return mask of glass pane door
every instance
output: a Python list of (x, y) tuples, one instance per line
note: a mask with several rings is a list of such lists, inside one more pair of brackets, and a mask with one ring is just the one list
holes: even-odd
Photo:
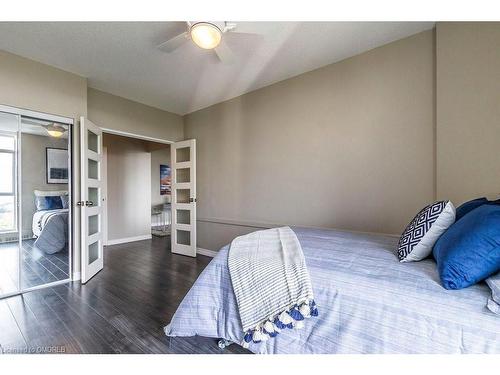
[(86, 283), (103, 268), (103, 238), (102, 223), (103, 211), (102, 198), (103, 184), (102, 161), (103, 152), (102, 141), (102, 132), (100, 128), (89, 120), (82, 117), (80, 121), (81, 153), (81, 193), (82, 200), (81, 205), (81, 251), (82, 273), (81, 277), (82, 283)]
[(172, 180), (172, 241), (171, 250), (173, 253), (195, 257), (196, 255), (196, 168), (196, 144), (195, 140), (186, 140), (171, 144)]

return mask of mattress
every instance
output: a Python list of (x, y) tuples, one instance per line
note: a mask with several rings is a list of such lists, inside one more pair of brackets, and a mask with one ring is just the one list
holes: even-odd
[[(258, 344), (252, 343), (249, 349), (255, 353), (494, 353), (500, 353), (500, 317), (490, 312), (486, 305), (491, 292), (484, 282), (462, 290), (446, 290), (440, 284), (435, 262), (431, 259), (410, 263), (399, 263), (396, 252), (398, 239), (390, 236), (354, 233), (345, 231), (297, 228), (293, 228), (301, 244), (312, 281), (315, 298), (319, 311), (319, 316), (306, 321), (303, 330), (285, 330), (275, 338)], [(185, 297), (165, 330), (167, 336), (202, 336), (226, 339), (235, 342), (241, 342), (243, 334), (227, 265), (228, 249), (223, 247), (202, 273)]]

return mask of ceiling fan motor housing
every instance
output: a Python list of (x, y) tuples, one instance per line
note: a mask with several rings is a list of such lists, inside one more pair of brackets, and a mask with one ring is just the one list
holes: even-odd
[(218, 28), (222, 34), (235, 28), (236, 24), (223, 21), (188, 21), (189, 30), (191, 30), (195, 25), (200, 24), (207, 24), (212, 25)]

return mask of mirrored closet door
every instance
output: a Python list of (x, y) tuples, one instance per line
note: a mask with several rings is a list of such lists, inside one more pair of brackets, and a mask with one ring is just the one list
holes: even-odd
[(70, 279), (71, 260), (71, 124), (25, 115), (0, 112), (0, 297), (21, 292)]
[(0, 113), (0, 296), (17, 292), (19, 289), (19, 281), (20, 277), (19, 262), (20, 255), (19, 248), (18, 223), (18, 209), (16, 197), (18, 189), (17, 186), (18, 133), (20, 120), (20, 116), (6, 113)]

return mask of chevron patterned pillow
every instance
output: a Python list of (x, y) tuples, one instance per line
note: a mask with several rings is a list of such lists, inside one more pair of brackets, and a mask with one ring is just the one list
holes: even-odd
[(401, 262), (419, 261), (429, 256), (435, 243), (438, 239), (455, 221), (456, 210), (451, 201), (438, 201), (423, 208), (412, 220), (405, 229), (398, 243), (398, 256)]

